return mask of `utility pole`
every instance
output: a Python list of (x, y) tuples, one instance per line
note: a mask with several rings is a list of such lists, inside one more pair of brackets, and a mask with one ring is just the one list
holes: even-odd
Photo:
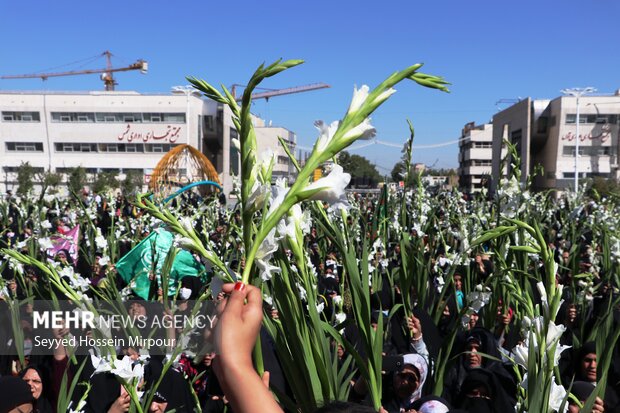
[(588, 87), (584, 88), (578, 88), (562, 89), (561, 91), (563, 94), (572, 96), (576, 98), (576, 138), (574, 166), (574, 187), (575, 193), (578, 193), (579, 168), (578, 164), (579, 156), (579, 142), (580, 138), (579, 134), (580, 130), (580, 97), (584, 95), (596, 92), (596, 89), (592, 87)]

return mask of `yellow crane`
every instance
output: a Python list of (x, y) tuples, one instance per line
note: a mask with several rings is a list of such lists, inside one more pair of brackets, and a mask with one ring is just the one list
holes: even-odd
[(106, 57), (106, 68), (98, 69), (75, 70), (71, 71), (47, 73), (42, 73), (15, 75), (8, 75), (0, 76), (0, 79), (14, 79), (39, 78), (45, 81), (46, 80), (51, 77), (72, 76), (76, 75), (97, 74), (101, 74), (101, 79), (104, 83), (106, 91), (113, 91), (117, 84), (112, 73), (135, 70), (140, 70), (141, 74), (146, 74), (148, 70), (148, 63), (144, 60), (140, 59), (128, 66), (116, 68), (112, 66), (111, 57), (114, 55), (109, 51), (105, 51), (100, 55)]

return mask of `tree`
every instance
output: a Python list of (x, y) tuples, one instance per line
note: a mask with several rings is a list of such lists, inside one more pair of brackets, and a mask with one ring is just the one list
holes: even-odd
[(42, 201), (48, 189), (52, 189), (55, 191), (56, 187), (60, 184), (62, 179), (61, 174), (52, 172), (49, 170), (37, 174), (37, 179), (41, 186), (41, 193), (38, 201)]
[(100, 193), (104, 193), (108, 191), (116, 188), (119, 186), (119, 182), (116, 179), (117, 174), (113, 172), (102, 172), (97, 174), (93, 183), (93, 187), (92, 188), (94, 192)]
[(34, 184), (35, 169), (27, 162), (22, 162), (17, 171), (17, 178), (18, 188), (16, 193), (21, 196), (26, 196), (32, 191)]
[(374, 165), (369, 162), (365, 157), (357, 155), (350, 155), (348, 152), (344, 151), (339, 154), (338, 161), (339, 165), (341, 165), (344, 171), (351, 174), (351, 186), (363, 186), (376, 187), (377, 183), (383, 179)]
[(125, 178), (121, 183), (121, 189), (124, 195), (126, 196), (133, 193), (137, 191), (141, 191), (143, 184), (143, 177), (142, 173), (138, 171), (131, 170), (126, 172)]
[(394, 166), (391, 172), (391, 177), (394, 182), (397, 182), (404, 181), (405, 175), (405, 165), (403, 161), (398, 161)]
[(612, 178), (607, 178), (596, 176), (589, 182), (588, 195), (599, 201), (601, 197), (609, 197), (616, 198), (620, 197), (620, 183), (616, 180)]
[(69, 174), (68, 183), (68, 187), (71, 192), (76, 194), (80, 193), (83, 189), (87, 182), (87, 176), (86, 171), (83, 167), (79, 166), (80, 167), (75, 167), (70, 170)]

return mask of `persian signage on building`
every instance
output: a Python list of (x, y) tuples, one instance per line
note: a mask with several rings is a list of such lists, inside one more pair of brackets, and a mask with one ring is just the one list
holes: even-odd
[(119, 141), (128, 141), (126, 142), (139, 141), (148, 142), (152, 140), (157, 141), (164, 141), (174, 143), (179, 138), (181, 127), (175, 127), (168, 125), (163, 132), (147, 131), (148, 132), (132, 131), (132, 124), (127, 124), (125, 131), (117, 136)]
[[(591, 131), (586, 134), (580, 134), (579, 137), (580, 142), (583, 142), (587, 140), (600, 140), (601, 144), (612, 138), (612, 126), (609, 124), (604, 124), (598, 133), (592, 133), (595, 131)], [(571, 142), (576, 139), (576, 133), (570, 131), (562, 136), (560, 140)]]

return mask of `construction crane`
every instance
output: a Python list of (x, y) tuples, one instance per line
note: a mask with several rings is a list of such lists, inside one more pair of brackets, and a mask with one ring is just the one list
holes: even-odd
[(10, 75), (0, 76), (0, 79), (14, 79), (39, 78), (44, 81), (51, 77), (71, 76), (76, 75), (95, 74), (100, 73), (105, 86), (105, 91), (113, 91), (118, 83), (114, 80), (113, 73), (115, 72), (119, 72), (135, 70), (140, 70), (141, 74), (146, 74), (148, 70), (148, 63), (144, 60), (140, 59), (126, 67), (113, 68), (111, 62), (112, 52), (106, 51), (100, 55), (106, 57), (106, 68), (100, 69), (77, 70), (61, 72), (17, 75)]
[[(288, 88), (282, 89), (272, 89), (265, 92), (261, 92), (252, 94), (251, 98), (254, 100), (259, 99), (265, 99), (267, 100), (272, 97), (309, 91), (326, 88), (329, 88), (330, 86), (324, 83), (316, 83), (312, 84)], [(232, 96), (238, 101), (242, 101), (242, 96), (238, 97), (236, 95), (237, 87), (244, 87), (247, 85), (233, 84), (231, 90)]]

